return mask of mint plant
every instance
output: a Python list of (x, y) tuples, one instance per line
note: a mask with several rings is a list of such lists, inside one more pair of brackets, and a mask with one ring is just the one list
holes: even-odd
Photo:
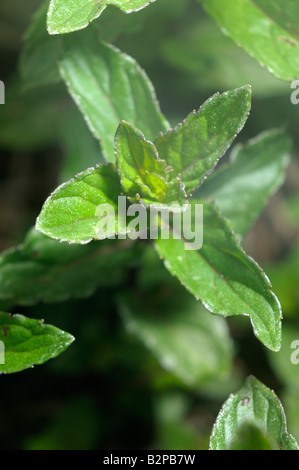
[[(166, 381), (194, 390), (214, 380), (224, 380), (232, 369), (234, 350), (226, 319), (230, 317), (249, 317), (254, 334), (271, 357), (280, 350), (282, 342), (282, 308), (268, 277), (256, 261), (244, 251), (242, 241), (282, 183), (290, 160), (291, 141), (283, 129), (275, 129), (261, 133), (246, 143), (234, 145), (226, 162), (221, 161), (245, 126), (250, 114), (252, 91), (251, 86), (242, 84), (237, 88), (213, 95), (178, 124), (172, 126), (162, 112), (152, 83), (137, 61), (106, 40), (110, 33), (101, 14), (113, 6), (128, 14), (146, 8), (150, 2), (140, 0), (90, 1), (51, 0), (44, 3), (37, 12), (25, 36), (26, 41), (20, 60), (20, 69), (25, 89), (58, 86), (55, 97), (60, 98), (64, 85), (81, 113), (61, 111), (68, 147), (75, 156), (83, 152), (88, 168), (74, 174), (55, 189), (44, 203), (34, 225), (22, 244), (3, 253), (0, 257), (0, 326), (0, 339), (5, 347), (5, 361), (0, 367), (2, 373), (11, 374), (45, 362), (59, 355), (74, 342), (73, 335), (39, 320), (7, 312), (16, 306), (23, 308), (87, 298), (98, 292), (103, 298), (103, 307), (118, 312), (124, 331), (141, 343), (166, 374)], [(293, 21), (298, 12), (295, 3), (289, 0), (286, 15), (281, 16), (282, 2), (246, 1), (223, 2), (202, 0), (203, 7), (225, 30), (231, 37), (280, 79), (289, 80), (295, 78), (298, 68), (296, 55), (298, 22)], [(298, 443), (288, 432), (283, 408), (276, 394), (251, 375), (243, 387), (226, 401), (215, 423), (210, 440), (210, 450), (263, 449), (298, 450)], [(198, 205), (203, 209), (203, 243), (195, 249), (186, 237), (177, 236), (175, 221), (189, 210), (194, 231), (201, 229), (195, 216)], [(160, 228), (159, 236), (151, 240), (148, 219), (143, 227), (132, 220), (132, 211), (124, 223), (120, 209), (120, 197), (126, 211), (131, 207), (148, 214), (153, 210)], [(244, 28), (244, 15), (246, 11), (255, 28)], [(168, 217), (167, 240), (163, 235), (163, 217)], [(41, 57), (46, 53), (48, 61), (40, 67)], [(114, 9), (111, 17), (124, 14)], [(116, 30), (122, 31), (121, 23), (116, 22)], [(108, 217), (113, 213), (115, 217), (111, 225)], [(265, 22), (269, 31), (264, 35)]]

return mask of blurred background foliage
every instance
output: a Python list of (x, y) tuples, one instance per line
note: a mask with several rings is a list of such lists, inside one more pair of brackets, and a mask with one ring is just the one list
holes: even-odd
[[(299, 241), (299, 198), (297, 192), (299, 180), (299, 107), (290, 103), (291, 85), (275, 78), (224, 35), (195, 0), (159, 0), (148, 8), (127, 16), (111, 6), (90, 27), (97, 28), (101, 36), (135, 58), (145, 70), (154, 84), (163, 111), (172, 123), (177, 123), (216, 91), (223, 91), (250, 83), (253, 87), (252, 114), (238, 141), (243, 142), (263, 131), (275, 127), (284, 127), (294, 141), (293, 156), (283, 187), (274, 197), (244, 241), (245, 248), (265, 269), (282, 304), (284, 317), (282, 352), (269, 354), (254, 337), (246, 319), (238, 318), (213, 324), (207, 320), (207, 332), (217, 329), (218, 345), (192, 336), (192, 319), (182, 315), (182, 332), (190, 342), (190, 348), (184, 352), (197, 370), (189, 377), (172, 374), (171, 353), (175, 345), (168, 341), (172, 320), (167, 321), (167, 308), (183, 313), (185, 304), (192, 311), (192, 299), (165, 271), (155, 253), (149, 248), (132, 266), (123, 285), (101, 287), (90, 298), (53, 304), (41, 304), (28, 308), (16, 306), (13, 311), (45, 320), (73, 334), (77, 340), (62, 356), (42, 366), (14, 375), (1, 377), (0, 393), (3, 405), (0, 411), (0, 448), (5, 449), (116, 449), (121, 448), (206, 449), (213, 423), (224, 400), (240, 387), (247, 375), (252, 374), (275, 391), (282, 401), (287, 415), (289, 431), (299, 440), (299, 366), (290, 362), (290, 344), (299, 338)], [(33, 224), (46, 197), (62, 181), (80, 171), (101, 161), (101, 151), (69, 96), (53, 65), (59, 55), (59, 39), (28, 28), (34, 13), (43, 3), (38, 0), (2, 0), (0, 4), (0, 78), (6, 84), (6, 104), (0, 108), (0, 249), (5, 250), (21, 242)], [(159, 344), (151, 342), (144, 305), (149, 305), (151, 314), (158, 315), (161, 307), (166, 319), (161, 326)], [(36, 57), (31, 55), (24, 41), (25, 35), (40, 45)], [(142, 301), (138, 304), (131, 303), (130, 292), (134, 289)], [(56, 41), (57, 57), (48, 41)], [(208, 353), (211, 367), (203, 367)], [(145, 336), (143, 343), (136, 336), (136, 331)], [(176, 365), (185, 370), (184, 363)]]

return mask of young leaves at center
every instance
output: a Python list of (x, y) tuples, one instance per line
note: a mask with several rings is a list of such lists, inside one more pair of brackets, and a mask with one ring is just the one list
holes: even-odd
[(182, 207), (186, 201), (186, 194), (183, 185), (178, 177), (172, 179), (170, 176), (173, 168), (167, 166), (166, 161), (160, 159), (155, 145), (151, 142), (146, 140), (143, 134), (134, 126), (122, 120), (115, 135), (115, 149), (118, 169), (123, 190), (129, 199), (136, 202), (140, 202), (146, 206), (166, 208), (171, 205), (173, 209)]

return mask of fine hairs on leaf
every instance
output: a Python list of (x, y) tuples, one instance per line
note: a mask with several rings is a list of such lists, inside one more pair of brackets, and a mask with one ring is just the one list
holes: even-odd
[(99, 0), (101, 1), (93, 0), (51, 0), (49, 7), (47, 24), (48, 26), (48, 32), (51, 34), (59, 34), (72, 32), (87, 27), (89, 23), (101, 15), (108, 5), (116, 6), (126, 13), (130, 13), (138, 11), (156, 0)]

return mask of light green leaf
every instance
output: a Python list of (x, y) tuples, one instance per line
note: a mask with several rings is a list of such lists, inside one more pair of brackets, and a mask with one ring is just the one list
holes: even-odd
[(159, 108), (152, 85), (144, 72), (132, 58), (122, 53), (111, 45), (104, 44), (99, 41), (92, 31), (88, 31), (88, 35), (86, 32), (66, 37), (64, 43), (64, 52), (61, 62), (61, 72), (64, 79), (69, 88), (70, 93), (82, 112), (92, 133), (100, 140), (105, 158), (114, 163), (115, 159), (113, 145), (115, 133), (120, 121), (125, 120), (135, 125), (153, 142), (159, 132), (167, 130), (169, 126)]
[(157, 288), (156, 292), (146, 295), (129, 295), (122, 297), (119, 303), (122, 317), (127, 331), (140, 339), (159, 361), (163, 368), (174, 374), (189, 386), (194, 386), (205, 383), (212, 378), (226, 377), (230, 371), (232, 358), (232, 345), (225, 322), (222, 318), (210, 315), (195, 299), (181, 289), (176, 290), (169, 288), (164, 288), (161, 296), (161, 289)]
[(72, 32), (87, 27), (90, 22), (99, 17), (108, 5), (113, 5), (121, 9), (126, 13), (131, 13), (142, 9), (151, 3), (156, 0), (51, 0), (48, 15), (48, 30), (50, 34), (59, 34)]
[(196, 194), (196, 198), (214, 200), (224, 216), (228, 218), (232, 223), (234, 231), (238, 234), (245, 235), (257, 218), (265, 206), (268, 200), (277, 190), (283, 182), (286, 168), (290, 160), (291, 143), (288, 137), (281, 131), (274, 130), (262, 134), (251, 140), (245, 145), (239, 145), (232, 151), (229, 164), (224, 165), (213, 173)]
[[(270, 349), (276, 351), (280, 349), (281, 339), (281, 310), (279, 302), (273, 293), (268, 278), (254, 260), (246, 255), (232, 231), (231, 225), (227, 219), (223, 218), (213, 204), (203, 202), (203, 246), (196, 250), (190, 246), (193, 241), (184, 239), (157, 240), (156, 245), (158, 252), (163, 259), (168, 270), (179, 279), (184, 286), (197, 298), (201, 300), (206, 308), (213, 313), (225, 316), (245, 315), (250, 317), (255, 335), (262, 342)], [(202, 230), (200, 222), (195, 220), (195, 234)], [(195, 204), (202, 201), (192, 203), (193, 209)], [(184, 225), (181, 230), (184, 236)]]
[(120, 222), (118, 216), (118, 197), (121, 193), (122, 189), (120, 185), (119, 177), (115, 165), (111, 163), (86, 170), (60, 186), (51, 194), (44, 204), (36, 222), (36, 229), (45, 235), (56, 240), (65, 241), (69, 243), (76, 243), (85, 244), (94, 239), (102, 239), (107, 238), (119, 233), (126, 233), (126, 227), (120, 227)]
[(117, 161), (117, 165), (123, 190), (130, 200), (140, 202), (146, 206), (165, 208), (171, 206), (181, 208), (186, 201), (186, 195), (183, 186), (178, 178), (168, 182), (169, 176), (172, 170), (167, 165), (165, 161), (160, 159), (155, 145), (151, 142), (146, 140), (143, 134), (134, 126), (122, 120), (115, 135), (115, 149)]
[(293, 36), (299, 38), (299, 25), (298, 21), (299, 13), (299, 5), (297, 0), (271, 0), (271, 3), (267, 0), (252, 0), (253, 3), (262, 10), (265, 14), (271, 18), (279, 25)]
[(32, 305), (40, 301), (49, 302), (58, 302), (73, 298), (81, 298), (89, 296), (99, 287), (104, 287), (112, 285), (117, 285), (124, 280), (128, 267), (139, 257), (139, 250), (131, 249), (133, 242), (129, 240), (104, 240), (100, 243), (94, 242), (84, 246), (67, 244), (52, 240), (33, 230), (26, 237), (24, 244), (3, 253), (0, 257), (0, 303), (7, 302), (13, 305)]
[(22, 315), (11, 315), (7, 313), (0, 313), (0, 340), (4, 346), (4, 361), (0, 361), (0, 373), (11, 373), (18, 372), (31, 367), (36, 364), (41, 364), (57, 356), (61, 353), (74, 341), (74, 337), (67, 333), (62, 331), (55, 327), (50, 325), (45, 325), (43, 321), (27, 318)]
[(261, 0), (200, 0), (205, 9), (218, 23), (224, 32), (234, 40), (239, 45), (243, 47), (246, 51), (263, 65), (267, 66), (270, 72), (282, 80), (290, 81), (298, 78), (299, 70), (299, 57), (298, 24), (297, 20), (298, 16), (298, 2), (295, 0), (277, 0), (273, 1)]
[[(210, 450), (263, 450), (267, 449), (276, 450), (298, 450), (299, 448), (295, 439), (287, 431), (285, 414), (282, 406), (276, 394), (252, 376), (247, 379), (243, 388), (231, 396), (224, 404), (222, 409), (219, 414), (211, 435), (210, 446)], [(255, 443), (255, 447), (251, 446)]]
[(182, 124), (179, 124), (176, 128), (158, 136), (155, 142), (159, 155), (173, 168), (175, 175), (180, 175), (188, 195), (196, 189), (212, 171), (219, 160), (230, 146), (237, 135), (242, 129), (248, 117), (251, 104), (251, 86), (246, 86), (221, 94), (217, 93), (210, 98), (200, 107), (199, 111), (191, 113)]

